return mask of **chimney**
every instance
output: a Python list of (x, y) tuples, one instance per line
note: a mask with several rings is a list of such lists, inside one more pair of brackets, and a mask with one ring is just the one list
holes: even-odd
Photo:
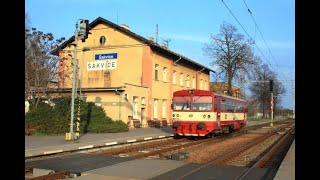
[(166, 49), (167, 49), (167, 45), (164, 41), (161, 46), (162, 47)]
[(122, 27), (128, 30), (130, 30), (128, 25), (124, 24), (120, 24), (120, 27)]
[(153, 44), (154, 42), (154, 38), (152, 37), (148, 37), (148, 40), (152, 42)]

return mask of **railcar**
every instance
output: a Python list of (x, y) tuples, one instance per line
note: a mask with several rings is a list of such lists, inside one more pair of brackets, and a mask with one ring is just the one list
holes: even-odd
[(217, 94), (213, 92), (205, 90), (181, 90), (173, 93), (173, 97), (171, 106), (172, 110), (172, 127), (178, 137), (181, 136), (205, 136), (210, 137), (217, 134), (228, 133), (232, 131), (237, 130), (245, 126), (247, 122), (247, 103), (245, 100), (221, 94)]

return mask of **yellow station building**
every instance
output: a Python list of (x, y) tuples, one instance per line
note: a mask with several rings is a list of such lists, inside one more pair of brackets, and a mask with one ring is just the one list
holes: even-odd
[[(78, 72), (78, 94), (81, 85), (81, 92), (86, 101), (96, 102), (95, 104), (104, 108), (107, 115), (115, 120), (121, 120), (126, 123), (132, 119), (140, 122), (143, 127), (147, 127), (147, 120), (166, 120), (168, 124), (171, 124), (171, 107), (172, 95), (174, 91), (185, 89), (197, 89), (210, 90), (210, 84), (210, 69), (188, 58), (170, 50), (164, 45), (160, 45), (154, 42), (153, 38), (145, 38), (132, 32), (127, 25), (118, 25), (100, 17), (89, 23), (90, 29), (88, 37), (83, 43), (80, 39), (77, 46)], [(53, 51), (53, 54), (59, 55), (60, 61), (58, 88), (55, 92), (60, 94), (67, 93), (71, 94), (72, 82), (72, 74), (73, 70), (71, 64), (74, 57), (74, 36), (63, 43), (60, 48)]]

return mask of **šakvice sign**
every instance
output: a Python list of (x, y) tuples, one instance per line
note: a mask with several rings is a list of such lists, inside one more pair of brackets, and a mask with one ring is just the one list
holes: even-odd
[(95, 56), (95, 60), (100, 60), (113, 59), (117, 59), (117, 53), (110, 53), (106, 54), (96, 54)]
[(105, 61), (89, 62), (87, 64), (87, 70), (90, 71), (97, 70), (101, 70), (116, 69), (117, 63), (117, 61), (115, 60), (105, 60)]

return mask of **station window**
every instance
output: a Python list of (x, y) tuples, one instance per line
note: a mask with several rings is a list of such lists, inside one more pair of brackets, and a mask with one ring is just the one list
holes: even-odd
[(183, 73), (181, 73), (180, 76), (180, 86), (183, 86)]
[(158, 71), (159, 65), (157, 63), (155, 66), (155, 80), (158, 80)]
[(158, 115), (157, 112), (158, 114), (158, 110), (157, 101), (159, 100), (155, 99), (154, 100), (153, 114), (153, 118), (156, 119), (157, 119)]
[(196, 89), (195, 88), (195, 84), (196, 80), (195, 82), (195, 77), (193, 77), (192, 84), (192, 88)]
[(190, 84), (189, 80), (190, 81), (189, 75), (187, 75), (186, 83), (186, 87), (189, 88)]
[(106, 40), (105, 36), (101, 36), (99, 40), (100, 44), (100, 45), (104, 45), (106, 41)]
[(162, 103), (162, 118), (166, 118), (166, 100), (163, 100)]
[(202, 90), (202, 78), (200, 81), (200, 90)]
[(138, 97), (137, 96), (133, 96), (133, 119), (138, 119), (138, 115), (137, 117), (138, 111)]
[(145, 105), (145, 97), (141, 97), (141, 104), (144, 105)]
[(176, 84), (176, 72), (177, 71), (173, 70), (173, 82), (172, 80), (173, 84)]
[(166, 73), (167, 68), (165, 66), (163, 69), (163, 81), (166, 82), (167, 80), (167, 71)]

